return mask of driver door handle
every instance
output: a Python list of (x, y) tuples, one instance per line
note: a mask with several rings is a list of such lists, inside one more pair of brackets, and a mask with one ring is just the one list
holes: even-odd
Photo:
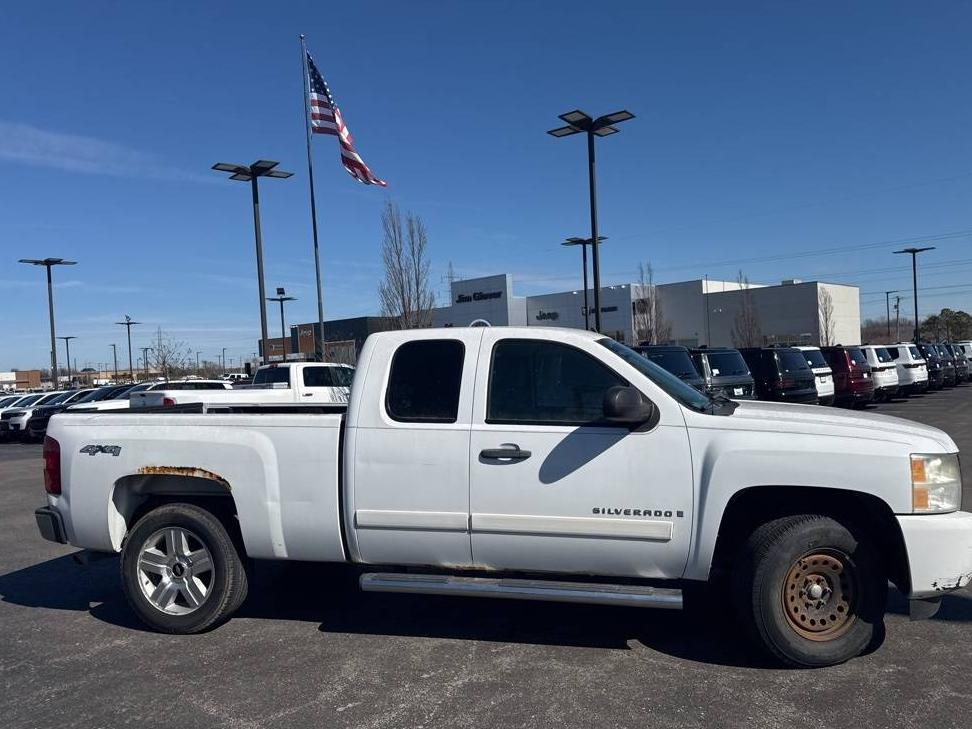
[(532, 455), (530, 451), (520, 449), (517, 444), (504, 444), (501, 448), (483, 449), (480, 453), (480, 457), (485, 459), (496, 460), (504, 459), (511, 460), (524, 460), (528, 458)]

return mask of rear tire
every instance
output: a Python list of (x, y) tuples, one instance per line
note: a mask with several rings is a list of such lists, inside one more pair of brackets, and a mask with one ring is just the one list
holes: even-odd
[(814, 515), (801, 515), (781, 518), (764, 524), (754, 531), (743, 547), (736, 562), (733, 587), (737, 611), (752, 635), (770, 655), (785, 664), (795, 667), (822, 667), (842, 663), (863, 653), (883, 631), (883, 617), (887, 596), (887, 579), (877, 553), (869, 543), (832, 518)]
[(171, 503), (156, 508), (141, 518), (127, 536), (121, 558), (122, 584), (129, 603), (139, 619), (152, 629), (166, 633), (189, 634), (208, 630), (228, 619), (242, 603), (247, 594), (247, 575), (240, 552), (222, 522), (209, 511), (189, 503)]

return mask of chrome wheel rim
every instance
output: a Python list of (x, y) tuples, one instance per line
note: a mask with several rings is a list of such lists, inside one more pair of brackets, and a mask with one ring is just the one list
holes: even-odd
[(199, 537), (190, 530), (180, 527), (167, 527), (154, 532), (143, 544), (138, 554), (137, 578), (144, 597), (155, 609), (170, 615), (186, 615), (199, 609), (207, 600), (214, 584), (215, 572), (211, 553)]

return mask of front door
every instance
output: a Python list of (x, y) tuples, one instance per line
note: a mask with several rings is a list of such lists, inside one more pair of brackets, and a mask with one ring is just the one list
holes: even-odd
[[(473, 560), (479, 568), (662, 577), (681, 577), (688, 551), (692, 509), (692, 468), (685, 422), (679, 406), (631, 366), (592, 339), (581, 338), (574, 344), (543, 338), (518, 339), (505, 337), (498, 328), (486, 332), (481, 345), (470, 447), (470, 499)], [(634, 384), (658, 406), (658, 420), (636, 431), (602, 424), (602, 405), (605, 391), (612, 386)]]
[(369, 390), (377, 394), (357, 401), (358, 412), (350, 412), (346, 454), (349, 503), (345, 504), (345, 518), (353, 528), (349, 530), (349, 546), (357, 558), (366, 563), (465, 566), (472, 565), (468, 527), (469, 491), (468, 456), (473, 389), (481, 329), (456, 329), (455, 334), (412, 332), (409, 340), (380, 338), (368, 361), (359, 364), (367, 369), (367, 380)]

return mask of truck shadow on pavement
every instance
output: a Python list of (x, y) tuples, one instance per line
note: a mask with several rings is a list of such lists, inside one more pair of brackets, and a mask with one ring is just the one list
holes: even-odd
[[(249, 598), (236, 615), (240, 618), (317, 623), (319, 632), (478, 641), (627, 650), (650, 650), (685, 660), (738, 667), (765, 667), (773, 665), (751, 648), (725, 602), (688, 602), (684, 611), (399, 594), (362, 593), (356, 585), (361, 569), (347, 566), (300, 563), (259, 563), (254, 571)], [(67, 555), (0, 576), (0, 598), (4, 603), (55, 610), (87, 611), (94, 618), (126, 629), (146, 630), (130, 611), (119, 583), (117, 558), (82, 566)], [(972, 622), (972, 594), (967, 591), (946, 596), (935, 620)], [(907, 602), (893, 589), (888, 604), (889, 614), (907, 614)]]

